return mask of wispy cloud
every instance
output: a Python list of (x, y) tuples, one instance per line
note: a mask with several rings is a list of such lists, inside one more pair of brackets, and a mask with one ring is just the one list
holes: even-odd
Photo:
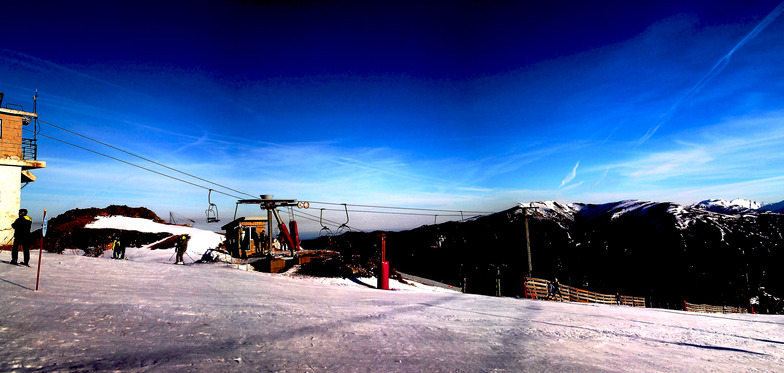
[(702, 170), (704, 165), (712, 161), (714, 158), (710, 151), (703, 146), (697, 146), (692, 148), (675, 150), (666, 152), (653, 153), (643, 158), (619, 166), (631, 171), (627, 175), (637, 179), (652, 180), (661, 180), (686, 175), (694, 175)]
[(30, 55), (0, 47), (0, 59), (4, 59), (12, 63), (18, 64), (37, 71), (44, 72), (54, 71), (60, 73), (66, 73), (76, 77), (100, 83), (113, 88), (120, 89), (130, 93), (139, 94), (139, 93), (125, 86), (87, 74), (60, 65), (53, 62)]
[(671, 188), (650, 187), (646, 189), (627, 190), (608, 192), (598, 192), (586, 194), (584, 202), (603, 202), (627, 199), (636, 199), (665, 202), (673, 202), (686, 205), (710, 198), (722, 198), (726, 199), (739, 198), (746, 198), (762, 202), (780, 202), (781, 196), (776, 192), (784, 187), (784, 175), (774, 177), (755, 179), (702, 186), (695, 186)]
[(562, 181), (559, 187), (559, 188), (570, 182), (576, 177), (577, 173), (577, 169), (579, 166), (579, 160), (575, 165), (573, 169)]
[(701, 77), (699, 81), (680, 98), (669, 109), (655, 125), (649, 128), (647, 132), (636, 143), (642, 144), (651, 138), (659, 129), (663, 125), (670, 121), (673, 116), (678, 110), (680, 106), (691, 99), (701, 91), (706, 85), (723, 71), (728, 65), (733, 54), (761, 32), (784, 13), (784, 2), (782, 2), (761, 21), (742, 39), (727, 53), (715, 63), (711, 69)]
[[(784, 113), (776, 112), (765, 115), (756, 114), (748, 118), (732, 118), (719, 124), (683, 134), (690, 141), (676, 141), (668, 149), (640, 154), (625, 161), (601, 166), (610, 171), (600, 177), (612, 180), (616, 188), (624, 192), (608, 193), (617, 197), (609, 199), (628, 198), (653, 199), (657, 198), (682, 200), (690, 198), (703, 199), (724, 196), (751, 198), (778, 193), (781, 175), (784, 175), (784, 154), (780, 151), (784, 146)], [(766, 191), (765, 187), (772, 188)]]

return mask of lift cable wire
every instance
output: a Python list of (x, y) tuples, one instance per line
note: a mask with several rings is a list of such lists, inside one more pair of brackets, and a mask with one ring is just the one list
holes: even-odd
[[(318, 204), (331, 205), (342, 206), (344, 205), (356, 207), (383, 209), (410, 210), (419, 211), (446, 212), (460, 213), (487, 214), (491, 214), (492, 212), (461, 210), (434, 209), (420, 208), (402, 207), (386, 206), (370, 205), (354, 204), (334, 203), (328, 202), (308, 201), (312, 204)], [(430, 213), (425, 215), (431, 215)]]
[[(295, 216), (300, 215), (303, 219), (319, 223), (320, 225), (322, 221), (335, 226), (339, 226), (343, 223), (336, 222), (325, 218), (319, 220), (319, 216), (314, 215), (300, 210), (294, 212)], [(364, 232), (364, 231), (355, 227), (347, 226), (353, 231), (357, 231)], [(342, 210), (336, 210), (339, 211), (344, 211)]]
[[(197, 184), (150, 169), (103, 153), (77, 145), (72, 143), (39, 133), (41, 136), (90, 152), (135, 167), (172, 179), (189, 184), (190, 185), (209, 190), (212, 188), (210, 188)], [(301, 215), (305, 215), (304, 219), (317, 222), (318, 218), (308, 213), (300, 212)], [(212, 189), (218, 193), (237, 199), (241, 199), (240, 197)], [(335, 225), (341, 224), (327, 219), (326, 219), (324, 220)], [(26, 129), (24, 130), (29, 132), (31, 131)], [(340, 212), (344, 210), (336, 210)]]
[[(39, 119), (40, 122), (124, 153), (165, 168), (207, 183), (215, 185), (233, 192), (256, 198), (256, 196), (248, 193), (236, 190), (215, 182), (181, 171), (144, 157), (70, 130)], [(348, 206), (378, 209), (404, 210), (413, 211), (452, 212), (456, 215), (441, 215), (439, 216), (461, 217), (461, 221), (466, 219), (463, 218), (463, 213), (483, 214), (491, 214), (491, 212), (460, 210), (434, 209), (391, 206), (337, 203), (330, 202), (308, 201), (312, 204), (318, 204), (338, 206), (343, 206), (345, 209), (332, 209), (324, 208), (325, 211), (344, 211)], [(156, 174), (197, 187), (207, 190), (212, 190), (216, 192), (239, 200), (241, 197), (228, 193), (201, 185), (129, 162), (100, 152), (43, 134), (37, 131), (36, 134), (68, 145), (106, 157)], [(428, 216), (432, 214), (420, 213), (414, 213), (383, 211), (359, 210), (351, 210), (353, 212), (399, 215)], [(343, 224), (327, 219), (323, 220), (337, 226)], [(316, 215), (301, 213), (311, 217), (307, 220), (319, 219)], [(360, 230), (353, 227), (347, 226), (354, 230)], [(32, 132), (31, 130), (25, 129), (25, 131)]]
[[(357, 210), (355, 209), (350, 212), (359, 213), (373, 213), (382, 214), (399, 215), (422, 216), (433, 216), (433, 214), (422, 213), (404, 212), (381, 211), (367, 210)], [(449, 217), (461, 217), (461, 214), (439, 214), (436, 216)], [(336, 209), (324, 208), (324, 211), (331, 211), (342, 212), (345, 210), (340, 209)]]
[[(95, 154), (100, 155), (113, 160), (121, 162), (131, 166), (139, 168), (143, 170), (147, 171), (178, 181), (197, 187), (207, 190), (210, 190), (211, 188), (201, 185), (179, 178), (156, 171), (130, 162), (84, 147), (62, 140), (46, 135), (39, 133), (38, 135), (87, 151)], [(240, 197), (227, 193), (212, 189), (218, 193), (237, 199), (241, 199)], [(26, 129), (25, 129), (27, 131), (31, 131)]]
[(93, 138), (83, 135), (67, 129), (39, 119), (40, 122), (86, 139), (135, 157), (162, 167), (196, 179), (205, 182), (212, 184), (233, 192), (257, 198), (257, 196), (242, 192), (206, 179), (184, 172), (147, 158), (136, 154), (111, 145)]

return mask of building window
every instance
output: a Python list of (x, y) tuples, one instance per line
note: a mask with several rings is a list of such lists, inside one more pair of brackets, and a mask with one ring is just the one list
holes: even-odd
[(0, 140), (2, 137), (2, 118), (0, 118)]

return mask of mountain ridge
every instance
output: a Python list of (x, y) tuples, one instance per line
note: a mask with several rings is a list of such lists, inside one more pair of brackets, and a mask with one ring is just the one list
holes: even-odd
[[(684, 301), (720, 305), (748, 306), (752, 298), (761, 296), (769, 298), (768, 310), (782, 310), (782, 304), (773, 300), (784, 292), (784, 275), (778, 270), (784, 263), (784, 214), (754, 209), (732, 209), (712, 212), (704, 206), (636, 200), (626, 200), (600, 204), (564, 203), (549, 201), (521, 203), (503, 211), (462, 222), (448, 222), (397, 232), (387, 232), (387, 259), (400, 271), (460, 286), (467, 282), (470, 293), (495, 294), (496, 279), (501, 279), (502, 294), (522, 296), (521, 280), (528, 271), (528, 261), (525, 226), (527, 221), (534, 277), (549, 279), (559, 278), (564, 283), (594, 291), (643, 296), (653, 305), (675, 307)], [(332, 248), (348, 254), (379, 255), (377, 233), (352, 233), (331, 238)], [(308, 247), (321, 248), (328, 240), (321, 238), (308, 242)]]

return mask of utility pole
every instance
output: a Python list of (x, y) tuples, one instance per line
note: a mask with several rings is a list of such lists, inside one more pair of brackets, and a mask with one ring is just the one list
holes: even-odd
[(527, 277), (530, 278), (532, 275), (532, 259), (531, 254), (530, 237), (529, 233), (528, 214), (528, 208), (524, 207), (523, 206), (524, 222), (525, 226), (526, 242), (527, 251), (528, 267)]

